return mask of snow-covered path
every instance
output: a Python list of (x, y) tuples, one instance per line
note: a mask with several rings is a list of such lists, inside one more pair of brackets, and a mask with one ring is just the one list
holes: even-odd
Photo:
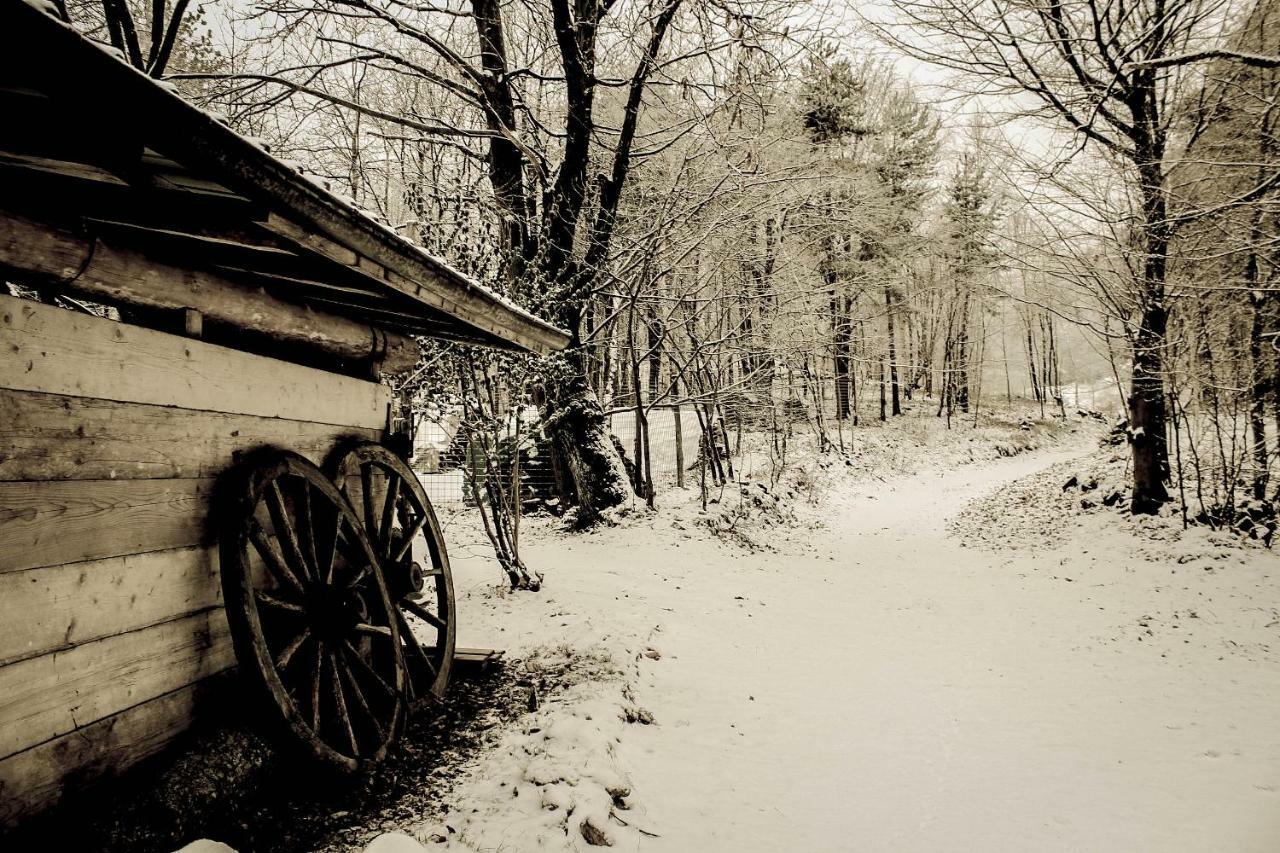
[[(625, 819), (656, 834), (624, 838), (644, 851), (1276, 851), (1280, 847), (1280, 667), (1268, 648), (1233, 655), (1213, 632), (1253, 618), (1245, 596), (1202, 609), (1203, 632), (1137, 636), (1136, 624), (1155, 601), (1185, 611), (1225, 584), (1257, 587), (1274, 607), (1280, 596), (1254, 563), (1212, 577), (1199, 567), (1132, 562), (1133, 546), (1121, 537), (1076, 542), (1059, 552), (993, 554), (964, 547), (943, 528), (968, 500), (1073, 455), (1061, 450), (899, 480), (831, 496), (822, 504), (828, 525), (780, 543), (778, 552), (745, 553), (660, 528), (647, 538), (630, 529), (530, 546), (534, 562), (556, 568), (550, 595), (537, 608), (492, 601), (480, 626), (503, 626), (510, 645), (552, 619), (570, 644), (621, 637), (661, 656), (640, 658), (634, 700), (655, 714), (657, 726), (628, 726), (612, 752), (634, 791)], [(481, 809), (487, 828), (502, 819)]]

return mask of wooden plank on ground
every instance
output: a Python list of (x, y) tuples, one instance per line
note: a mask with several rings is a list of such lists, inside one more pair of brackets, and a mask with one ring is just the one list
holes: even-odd
[(0, 666), (138, 629), (220, 606), (222, 599), (216, 547), (195, 547), (108, 558), (0, 574)]
[(23, 661), (0, 668), (0, 756), (7, 757), (217, 673), (233, 665), (234, 656), (224, 613), (218, 609)]
[(214, 481), (210, 479), (167, 479), (163, 480), (98, 480), (31, 482), (0, 482), (0, 573), (65, 563), (196, 545), (206, 541), (206, 516)]
[(178, 689), (11, 756), (0, 761), (0, 827), (12, 827), (24, 818), (56, 804), (64, 795), (120, 773), (162, 749), (189, 727), (207, 704), (208, 682), (198, 682)]
[(16, 480), (201, 478), (217, 476), (235, 461), (237, 454), (266, 445), (294, 450), (319, 464), (340, 441), (355, 439), (378, 440), (381, 431), (235, 414), (208, 412), (63, 395), (0, 389), (0, 481)]
[(482, 672), (488, 669), (505, 655), (505, 651), (485, 648), (460, 647), (455, 649), (454, 662), (455, 672), (467, 669)]
[(385, 386), (219, 346), (12, 297), (0, 295), (0, 386), (16, 389), (194, 409), (379, 429), (384, 427), (390, 394)]

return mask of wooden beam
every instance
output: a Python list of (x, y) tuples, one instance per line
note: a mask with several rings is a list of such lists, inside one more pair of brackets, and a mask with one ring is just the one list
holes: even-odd
[(322, 293), (341, 294), (350, 298), (346, 305), (381, 305), (390, 304), (391, 296), (371, 286), (365, 287), (297, 275), (222, 263), (216, 264), (215, 268), (241, 280), (248, 279), (278, 286), (271, 289), (276, 292), (285, 293), (292, 291), (317, 291)]
[(227, 279), (215, 273), (169, 265), (125, 246), (60, 230), (16, 214), (0, 214), (0, 268), (58, 284), (62, 289), (94, 299), (149, 309), (181, 311), (190, 307), (201, 312), (207, 320), (260, 334), (282, 344), (308, 347), (354, 363), (381, 361), (386, 372), (402, 372), (416, 365), (420, 350), (412, 338), (373, 328), (366, 323), (333, 314), (317, 312)]
[(7, 757), (214, 674), (234, 665), (235, 659), (224, 613), (219, 609), (172, 621), (0, 667), (0, 756)]
[(73, 396), (269, 417), (381, 430), (390, 393), (384, 386), (177, 336), (7, 296), (0, 296), (0, 387)]
[(40, 173), (79, 180), (96, 182), (119, 188), (126, 188), (130, 185), (124, 179), (105, 169), (92, 164), (6, 151), (0, 151), (0, 168), (9, 171), (23, 171)]
[[(249, 199), (216, 182), (189, 173), (181, 165), (145, 149), (135, 167), (114, 171), (94, 163), (93, 149), (83, 143), (80, 147), (83, 159), (70, 159), (76, 152), (60, 151), (61, 156), (49, 156), (49, 150), (67, 149), (66, 133), (57, 144), (40, 146), (40, 153), (0, 149), (0, 167), (8, 171), (38, 172), (57, 177), (101, 184), (118, 188), (134, 187), (143, 190), (154, 190), (162, 193), (204, 196), (245, 205), (251, 204)], [(31, 116), (31, 121), (39, 126), (47, 123), (47, 115)], [(41, 101), (42, 113), (50, 108), (47, 101)], [(34, 145), (36, 140), (28, 140), (28, 144)]]
[(196, 252), (200, 258), (209, 257), (219, 259), (221, 263), (228, 263), (237, 255), (244, 259), (239, 262), (256, 264), (260, 262), (275, 260), (285, 264), (298, 262), (297, 253), (278, 244), (264, 240), (250, 240), (239, 234), (227, 235), (191, 228), (189, 223), (183, 228), (90, 216), (83, 219), (95, 232), (102, 236), (118, 237), (123, 235), (124, 240), (113, 240), (132, 246), (162, 246), (171, 251)]
[(569, 340), (560, 331), (523, 317), (497, 297), (467, 283), (451, 281), (449, 277), (438, 272), (425, 274), (425, 265), (418, 265), (419, 278), (413, 278), (403, 273), (410, 265), (401, 264), (399, 269), (389, 267), (371, 257), (359, 253), (282, 215), (273, 212), (259, 225), (277, 236), (291, 241), (355, 272), (360, 273), (446, 315), (454, 327), (448, 338), (484, 345), (546, 353), (563, 348)]
[(212, 196), (245, 202), (249, 200), (217, 182), (191, 173), (182, 165), (150, 149), (144, 149), (140, 159), (141, 173), (138, 177), (157, 189)]
[(187, 547), (211, 542), (207, 518), (215, 481), (208, 479), (167, 479), (163, 480), (89, 480), (33, 482), (0, 482), (0, 573), (143, 552)]
[(0, 388), (0, 481), (18, 481), (209, 478), (218, 476), (244, 452), (264, 446), (286, 447), (320, 464), (337, 444), (355, 439), (375, 441), (381, 437), (381, 430), (133, 403)]
[[(44, 128), (37, 139), (27, 140), (28, 151), (14, 150), (6, 140), (0, 137), (0, 178), (5, 186), (7, 203), (52, 208), (61, 213), (71, 208), (83, 214), (142, 221), (157, 217), (163, 222), (190, 220), (195, 214), (205, 220), (213, 218), (246, 222), (265, 215), (262, 208), (244, 196), (209, 183), (148, 172), (145, 166), (130, 158), (131, 150), (113, 154), (72, 142), (83, 136), (80, 126), (62, 129), (48, 128), (40, 118), (25, 119), (25, 125)], [(23, 122), (11, 116), (10, 125)]]
[[(271, 213), (265, 222), (260, 223), (261, 227), (273, 234), (293, 242), (302, 247), (318, 254), (337, 264), (354, 269), (358, 269), (360, 257), (356, 252), (324, 236), (311, 231), (278, 214)], [(381, 274), (374, 276), (381, 279)]]

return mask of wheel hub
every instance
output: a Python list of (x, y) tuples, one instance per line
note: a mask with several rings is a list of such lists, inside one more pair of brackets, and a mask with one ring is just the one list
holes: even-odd
[(308, 609), (311, 616), (313, 630), (326, 641), (338, 641), (350, 635), (365, 618), (365, 608), (361, 599), (354, 592), (327, 588), (322, 588), (311, 593)]

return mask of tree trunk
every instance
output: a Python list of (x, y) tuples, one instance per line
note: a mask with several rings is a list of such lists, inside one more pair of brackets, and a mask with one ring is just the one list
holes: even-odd
[(1165, 484), (1169, 475), (1165, 424), (1166, 420), (1162, 353), (1167, 317), (1163, 305), (1149, 306), (1144, 313), (1134, 343), (1131, 391), (1128, 402), (1133, 470), (1133, 496), (1130, 510), (1136, 514), (1154, 514), (1169, 498)]
[(1170, 475), (1166, 430), (1166, 397), (1164, 389), (1163, 360), (1168, 314), (1165, 304), (1165, 281), (1169, 242), (1161, 151), (1157, 149), (1138, 157), (1144, 192), (1144, 306), (1140, 324), (1133, 339), (1133, 366), (1129, 407), (1134, 489), (1130, 510), (1136, 514), (1154, 514), (1170, 498), (1165, 485)]
[(835, 405), (835, 412), (837, 423), (849, 417), (850, 409), (848, 380), (850, 360), (850, 321), (848, 315), (848, 299), (836, 293), (836, 277), (834, 271), (828, 270), (823, 273), (830, 295), (833, 338), (833, 370)]
[[(1249, 416), (1253, 457), (1255, 469), (1252, 485), (1253, 498), (1260, 500), (1265, 499), (1268, 480), (1268, 454), (1265, 417), (1266, 411), (1266, 397), (1269, 385), (1263, 358), (1263, 314), (1264, 294), (1257, 289), (1249, 291), (1252, 313), (1250, 335), (1251, 379), (1252, 384)], [(1246, 271), (1246, 279), (1252, 282), (1256, 277), (1256, 256), (1251, 252), (1247, 265), (1251, 270)]]
[(882, 422), (886, 420), (886, 395), (885, 364), (883, 358), (879, 361), (879, 418)]
[(579, 503), (583, 522), (597, 521), (605, 510), (622, 504), (635, 494), (624, 465), (613, 444), (606, 417), (595, 395), (581, 378), (576, 378), (555, 397), (553, 410), (546, 418), (544, 426), (549, 431), (555, 450), (570, 478)]
[(896, 352), (895, 335), (895, 328), (891, 287), (884, 287), (887, 325), (887, 346), (892, 402), (891, 414), (895, 416), (901, 415), (899, 380)]
[(649, 397), (651, 402), (658, 399), (661, 393), (660, 385), (662, 354), (662, 338), (663, 330), (655, 308), (650, 308), (647, 326), (648, 334), (648, 377)]
[(548, 385), (543, 388), (543, 427), (550, 439), (561, 470), (567, 474), (580, 509), (580, 520), (588, 524), (598, 520), (603, 512), (628, 500), (635, 494), (624, 463), (613, 442), (607, 418), (598, 398), (588, 383), (583, 361), (585, 348), (580, 345), (581, 313), (568, 308), (562, 316), (566, 325), (574, 334), (566, 359), (565, 370), (568, 380), (558, 387)]
[(953, 357), (954, 392), (957, 404), (962, 413), (968, 413), (970, 409), (970, 381), (969, 372), (970, 350), (968, 335), (968, 329), (970, 310), (969, 295), (967, 289), (961, 300), (958, 312), (958, 330)]
[(1033, 333), (1029, 316), (1025, 321), (1026, 333), (1026, 349), (1028, 361), (1028, 374), (1030, 379), (1033, 401), (1042, 402), (1042, 395), (1038, 378)]

